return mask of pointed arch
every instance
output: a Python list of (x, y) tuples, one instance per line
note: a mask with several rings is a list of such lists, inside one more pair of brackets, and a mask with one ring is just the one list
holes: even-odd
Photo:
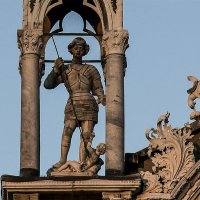
[[(82, 16), (83, 18), (85, 17), (90, 22), (92, 26), (95, 26), (93, 21), (91, 20), (95, 18), (99, 18), (98, 20), (101, 25), (101, 32), (103, 33), (106, 31), (112, 30), (114, 26), (114, 16), (112, 7), (110, 1), (106, 0), (101, 1), (95, 0), (67, 0), (69, 1), (61, 0), (54, 1), (52, 0), (36, 0), (33, 11), (32, 16), (32, 24), (31, 26), (35, 28), (43, 29), (45, 18), (53, 12), (58, 9), (66, 12), (64, 13), (66, 14), (72, 10), (76, 12)], [(78, 5), (77, 7), (75, 6)], [(66, 11), (69, 10), (68, 12)]]

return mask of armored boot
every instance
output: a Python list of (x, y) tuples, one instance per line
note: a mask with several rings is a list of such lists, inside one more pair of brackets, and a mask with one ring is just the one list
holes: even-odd
[(90, 136), (91, 133), (86, 132), (84, 133), (80, 136), (80, 141), (79, 156), (79, 161), (80, 163), (84, 163), (86, 161), (86, 157), (87, 159), (89, 152), (88, 154), (87, 146)]

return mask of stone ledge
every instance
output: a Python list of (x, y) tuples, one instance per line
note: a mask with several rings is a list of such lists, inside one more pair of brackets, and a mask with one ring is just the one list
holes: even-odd
[(111, 177), (50, 177), (32, 178), (28, 178), (9, 176), (2, 176), (2, 185), (3, 193), (7, 196), (12, 195), (16, 193), (37, 193), (41, 194), (46, 193), (58, 193), (58, 194), (74, 192), (93, 192), (97, 193), (108, 192), (112, 192), (129, 191), (133, 194), (139, 192), (141, 185), (141, 178), (137, 175), (133, 176)]

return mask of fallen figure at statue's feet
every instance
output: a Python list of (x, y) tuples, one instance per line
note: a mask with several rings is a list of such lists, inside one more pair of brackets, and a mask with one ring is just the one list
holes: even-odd
[[(106, 149), (106, 145), (102, 143), (99, 144), (95, 149), (91, 147), (92, 142), (88, 142), (87, 146), (88, 154), (88, 155), (85, 162), (83, 163), (82, 163), (75, 161), (68, 161), (63, 164), (60, 166), (59, 165), (62, 163), (57, 163), (50, 169), (49, 174), (51, 176), (93, 176), (97, 175), (97, 174), (101, 168), (101, 167), (104, 163), (100, 156), (101, 155), (105, 154)], [(54, 167), (57, 166), (58, 166), (60, 167)]]

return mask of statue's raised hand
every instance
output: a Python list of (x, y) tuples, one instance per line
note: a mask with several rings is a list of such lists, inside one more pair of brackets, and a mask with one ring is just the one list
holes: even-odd
[(58, 58), (55, 60), (54, 71), (56, 74), (60, 74), (62, 67), (64, 64), (64, 60), (63, 59), (59, 57), (60, 58)]

